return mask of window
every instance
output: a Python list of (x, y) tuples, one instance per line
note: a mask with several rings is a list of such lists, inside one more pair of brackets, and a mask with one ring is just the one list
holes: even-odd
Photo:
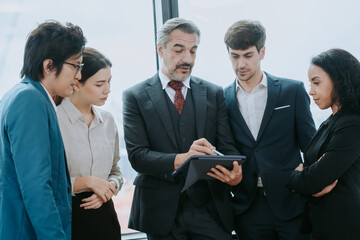
[(76, 1), (66, 0), (57, 2), (41, 0), (3, 0), (0, 5), (0, 98), (15, 84), (20, 81), (20, 73), (23, 62), (23, 53), (27, 35), (39, 24), (48, 19), (55, 19), (62, 23), (71, 22), (81, 27), (88, 41), (87, 45), (96, 48), (107, 56), (113, 62), (111, 94), (108, 101), (102, 108), (111, 112), (117, 121), (120, 137), (121, 158), (120, 166), (125, 178), (125, 183), (122, 189), (114, 199), (114, 203), (117, 211), (123, 233), (131, 231), (127, 227), (133, 192), (133, 180), (136, 174), (128, 161), (123, 137), (122, 118), (122, 92), (127, 88), (153, 75), (156, 71), (154, 30), (152, 1), (142, 1), (141, 4), (133, 0), (113, 1), (105, 0), (100, 3), (93, 0), (85, 1)]
[[(360, 33), (355, 29), (360, 29), (360, 16), (357, 11), (360, 7), (360, 2), (353, 0), (347, 0), (343, 2), (322, 0), (318, 1), (305, 0), (299, 1), (275, 0), (270, 1), (236, 0), (225, 0), (221, 1), (213, 0), (180, 0), (179, 5), (179, 16), (193, 21), (200, 29), (202, 35), (193, 74), (225, 87), (232, 83), (235, 78), (223, 39), (226, 31), (235, 21), (243, 19), (259, 20), (265, 26), (267, 34), (265, 58), (262, 62), (262, 70), (267, 71), (271, 74), (304, 81), (305, 87), (309, 89), (307, 73), (311, 57), (330, 48), (342, 48), (350, 52), (360, 59)], [(321, 111), (312, 101), (311, 109), (317, 126), (330, 115), (331, 110)]]

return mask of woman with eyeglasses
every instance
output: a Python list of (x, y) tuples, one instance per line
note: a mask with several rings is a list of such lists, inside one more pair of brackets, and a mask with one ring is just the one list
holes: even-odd
[(93, 106), (102, 106), (107, 99), (110, 92), (111, 70), (112, 63), (104, 55), (92, 48), (86, 47), (83, 53), (83, 65), (76, 66), (81, 72), (82, 78), (75, 84), (73, 94), (68, 98), (63, 99), (57, 109), (57, 114), (65, 148), (72, 185), (73, 198), (72, 205), (72, 239), (121, 239), (120, 227), (111, 197), (116, 194), (122, 186), (123, 178), (118, 164), (119, 158), (119, 140), (117, 128), (113, 117), (110, 113), (99, 109)]

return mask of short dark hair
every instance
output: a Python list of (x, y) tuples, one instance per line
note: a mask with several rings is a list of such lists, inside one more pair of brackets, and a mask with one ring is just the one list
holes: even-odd
[(231, 25), (225, 34), (224, 41), (227, 47), (227, 48), (231, 48), (235, 50), (245, 50), (250, 47), (255, 46), (259, 52), (264, 47), (266, 38), (266, 31), (259, 21), (240, 20)]
[(51, 68), (55, 68), (57, 70), (56, 75), (58, 76), (62, 69), (64, 61), (70, 57), (77, 54), (81, 55), (83, 49), (86, 43), (86, 39), (83, 34), (81, 28), (70, 23), (63, 25), (57, 21), (53, 20), (48, 20), (40, 25), (29, 34), (25, 47), (23, 67), (21, 71), (21, 79), (25, 76), (31, 78), (32, 80), (37, 81), (44, 77), (43, 68), (43, 61), (47, 59), (52, 59), (52, 64)]
[(347, 109), (351, 111), (360, 111), (360, 64), (358, 60), (350, 53), (342, 49), (331, 49), (326, 51), (325, 51), (316, 56), (312, 58), (311, 63), (321, 68), (328, 74), (334, 85), (334, 88), (332, 94), (333, 102), (338, 101), (341, 107), (342, 108)]
[(84, 63), (83, 70), (82, 68), (81, 75), (82, 75), (81, 80), (78, 81), (83, 84), (87, 81), (86, 80), (88, 79), (99, 71), (99, 70), (104, 68), (108, 66), (112, 68), (112, 64), (110, 60), (101, 53), (95, 49), (90, 47), (86, 47), (83, 52), (83, 59), (82, 63)]
[(157, 43), (164, 47), (165, 47), (169, 40), (170, 40), (170, 33), (176, 29), (182, 30), (180, 31), (191, 34), (196, 33), (198, 38), (196, 43), (199, 43), (200, 39), (200, 31), (199, 29), (192, 21), (181, 18), (173, 18), (168, 20), (167, 20), (157, 33)]

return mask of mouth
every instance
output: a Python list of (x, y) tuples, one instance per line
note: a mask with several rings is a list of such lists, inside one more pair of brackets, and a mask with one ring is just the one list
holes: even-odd
[(101, 98), (100, 100), (105, 101), (107, 100), (107, 97), (103, 97), (105, 98)]
[(248, 71), (246, 70), (240, 70), (237, 72), (241, 75), (245, 75)]
[(189, 71), (191, 70), (192, 66), (193, 65), (187, 64), (184, 64), (177, 66), (177, 69), (179, 69), (184, 72)]

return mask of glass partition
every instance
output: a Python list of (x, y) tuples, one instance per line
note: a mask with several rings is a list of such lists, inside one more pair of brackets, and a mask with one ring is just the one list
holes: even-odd
[(116, 119), (120, 135), (120, 141), (121, 155), (120, 166), (125, 178), (125, 183), (122, 189), (114, 199), (123, 234), (130, 231), (127, 227), (133, 192), (133, 180), (136, 174), (129, 164), (123, 138), (122, 117), (122, 92), (127, 88), (153, 75), (156, 71), (153, 14), (152, 1), (141, 1), (140, 5), (138, 1), (127, 0), (115, 1), (105, 0), (100, 2), (92, 0), (84, 1), (73, 1), (69, 0), (59, 1), (31, 0), (1, 0), (0, 5), (0, 97), (15, 84), (20, 81), (20, 71), (22, 67), (23, 53), (27, 35), (39, 24), (48, 19), (54, 19), (63, 23), (70, 22), (80, 26), (83, 30), (88, 42), (87, 46), (94, 47), (106, 55), (113, 62), (111, 92), (108, 101), (102, 108), (111, 112)]
[[(309, 83), (307, 77), (307, 71), (311, 57), (325, 50), (332, 48), (342, 48), (353, 53), (359, 60), (360, 56), (360, 16), (359, 12), (360, 2), (355, 0), (338, 1), (334, 0), (320, 0), (316, 1), (308, 0), (297, 1), (279, 0), (196, 0), (180, 0), (179, 5), (179, 15), (195, 22), (199, 27), (202, 35), (193, 74), (215, 83), (224, 87), (228, 86), (235, 78), (223, 39), (226, 31), (235, 21), (243, 19), (259, 20), (266, 28), (267, 34), (265, 58), (262, 62), (262, 70), (277, 76), (291, 78), (304, 81), (305, 87), (309, 90)], [(317, 126), (330, 115), (331, 110), (321, 111), (312, 101), (311, 108)]]

